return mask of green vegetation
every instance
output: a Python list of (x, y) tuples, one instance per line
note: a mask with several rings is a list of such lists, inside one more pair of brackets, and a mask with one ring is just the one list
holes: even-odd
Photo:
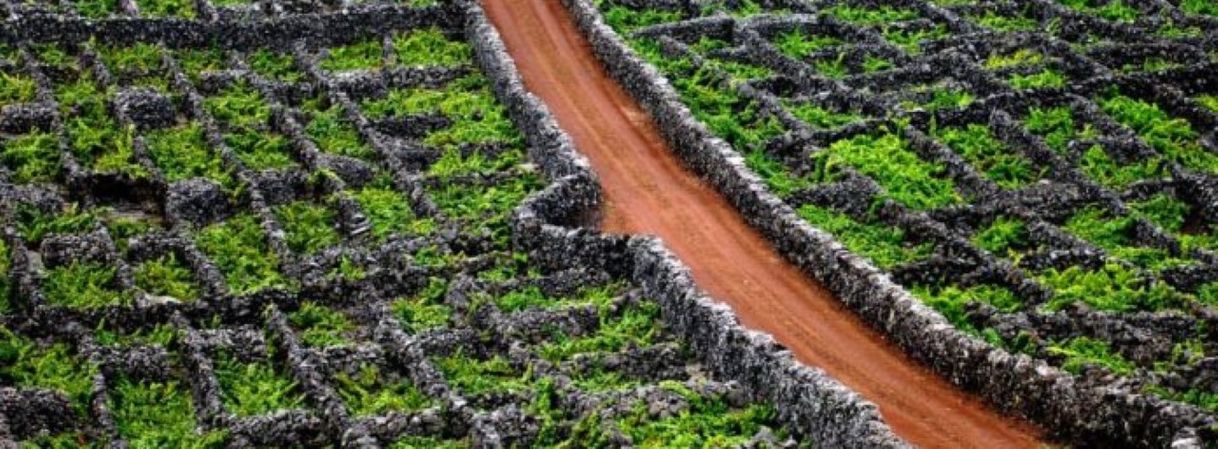
[(1018, 152), (1009, 148), (1002, 142), (992, 136), (987, 126), (976, 124), (970, 124), (962, 128), (942, 128), (932, 129), (933, 136), (941, 141), (948, 147), (961, 156), (989, 179), (1005, 189), (1017, 189), (1036, 181), (1044, 175), (1044, 167), (1038, 170), (1031, 161)]
[(1197, 95), (1196, 99), (1199, 104), (1214, 113), (1218, 113), (1218, 96), (1207, 94)]
[(784, 101), (787, 108), (793, 115), (815, 128), (826, 129), (830, 129), (839, 127), (862, 120), (862, 116), (851, 113), (840, 113), (831, 111), (811, 103), (793, 104), (789, 101)]
[(450, 356), (434, 360), (435, 365), (444, 375), (450, 386), (456, 389), (468, 397), (492, 393), (499, 393), (520, 392), (528, 390), (532, 384), (526, 373), (522, 373), (513, 367), (506, 358), (497, 355), (489, 359), (480, 360), (472, 355), (459, 352)]
[(214, 358), (215, 372), (221, 388), (221, 396), (228, 411), (240, 417), (271, 414), (277, 411), (303, 407), (305, 398), (298, 390), (296, 382), (278, 370), (268, 361), (246, 362), (238, 361), (231, 354), (221, 353)]
[(808, 177), (794, 177), (781, 162), (774, 159), (761, 150), (755, 150), (745, 155), (745, 164), (765, 181), (770, 191), (781, 198), (786, 198), (796, 191), (811, 187), (816, 183)]
[(158, 45), (141, 42), (126, 46), (103, 46), (98, 49), (103, 62), (115, 73), (124, 72), (147, 74), (158, 72), (162, 66), (162, 60), (166, 52)]
[(543, 293), (539, 287), (532, 286), (517, 290), (510, 291), (493, 298), (494, 302), (502, 312), (515, 312), (533, 308), (544, 309), (554, 309), (585, 305), (593, 305), (601, 309), (608, 306), (620, 292), (622, 286), (613, 284), (603, 286), (582, 288), (577, 292), (569, 296), (561, 297), (552, 297)]
[(134, 270), (134, 275), (136, 286), (153, 295), (172, 297), (180, 301), (188, 301), (196, 299), (198, 294), (198, 289), (193, 279), (193, 275), (190, 269), (173, 254), (169, 254), (140, 264)]
[(181, 68), (197, 82), (201, 73), (224, 70), (227, 66), (224, 52), (218, 48), (193, 49), (182, 49), (174, 51), (174, 55), (178, 62)]
[(54, 134), (35, 131), (3, 142), (3, 149), (0, 153), (0, 159), (11, 172), (11, 180), (16, 183), (38, 183), (53, 182), (60, 169), (60, 159), (58, 139)]
[(996, 31), (1003, 32), (1030, 32), (1037, 31), (1040, 27), (1040, 23), (1036, 20), (1030, 18), (1025, 15), (1014, 17), (1007, 15), (995, 13), (994, 11), (987, 11), (982, 15), (976, 15), (969, 17), (983, 27)]
[(542, 187), (542, 181), (535, 173), (523, 173), (519, 176), (496, 185), (490, 186), (465, 185), (454, 183), (439, 186), (429, 192), (434, 202), (444, 214), (452, 218), (465, 221), (471, 226), (466, 229), (489, 231), (498, 243), (506, 245), (510, 231), (507, 227), (511, 212), (526, 196)]
[(337, 218), (335, 211), (324, 205), (313, 204), (305, 201), (296, 201), (291, 203), (273, 207), (274, 212), (285, 233), (285, 239), (288, 245), (293, 251), (304, 254), (313, 254), (325, 248), (337, 245), (341, 241), (342, 237), (336, 228)]
[(31, 205), (20, 205), (15, 209), (16, 227), (18, 231), (28, 244), (35, 246), (40, 244), (45, 237), (52, 234), (73, 234), (86, 232), (92, 230), (97, 224), (97, 216), (93, 210), (81, 211), (76, 203), (71, 203), (63, 210), (51, 213), (44, 212)]
[[(94, 333), (95, 343), (104, 346), (157, 346), (168, 349), (171, 343), (178, 338), (178, 330), (171, 324), (159, 324), (150, 328), (142, 328), (132, 332), (120, 332), (110, 329), (104, 320), (98, 324)], [(171, 358), (175, 355), (171, 353)]]
[(42, 388), (60, 391), (65, 394), (78, 417), (83, 419), (87, 417), (91, 395), (93, 378), (97, 372), (97, 366), (82, 359), (66, 344), (58, 343), (48, 346), (38, 345), (13, 333), (5, 327), (0, 326), (0, 382), (22, 388)]
[(1036, 73), (1028, 75), (1015, 74), (1008, 78), (1008, 82), (1014, 89), (1032, 89), (1055, 88), (1062, 88), (1066, 86), (1067, 81), (1064, 75), (1060, 72), (1051, 69), (1047, 69)]
[(36, 92), (36, 85), (33, 79), (27, 76), (5, 72), (0, 74), (0, 107), (11, 104), (29, 102), (34, 100)]
[(321, 348), (348, 345), (350, 341), (344, 336), (355, 329), (354, 325), (344, 314), (329, 307), (310, 301), (301, 302), (298, 310), (289, 314), (288, 319), (292, 326), (297, 329), (300, 340), (307, 345)]
[(332, 71), (340, 71), (360, 69), (379, 69), (384, 63), (384, 57), (381, 39), (377, 37), (344, 46), (330, 48), (327, 56), (320, 61), (320, 67), (325, 70)]
[(801, 60), (815, 52), (820, 51), (843, 44), (841, 40), (833, 36), (810, 35), (797, 30), (778, 35), (774, 43), (778, 49), (786, 55), (795, 59)]
[[(1090, 123), (1078, 126), (1069, 107), (1064, 107), (1033, 108), (1024, 121), (1029, 132), (1042, 137), (1047, 145), (1057, 153), (1069, 159), (1074, 159), (1071, 153), (1071, 142), (1083, 142), (1094, 139), (1099, 135)], [(1118, 164), (1099, 144), (1089, 145), (1077, 158), (1079, 168), (1090, 177), (1105, 186), (1119, 188), (1140, 180), (1156, 178), (1162, 172), (1159, 158), (1150, 158), (1123, 165)]]
[(655, 9), (647, 9), (640, 11), (635, 11), (625, 6), (615, 5), (606, 9), (602, 8), (605, 22), (615, 30), (624, 35), (636, 29), (659, 24), (678, 21), (685, 17), (678, 11), (667, 11)]
[(831, 234), (850, 250), (869, 259), (881, 269), (887, 269), (903, 264), (914, 262), (929, 257), (933, 248), (929, 243), (914, 244), (907, 241), (904, 231), (898, 228), (872, 223), (863, 223), (835, 211), (811, 205), (804, 205), (797, 210), (798, 214), (811, 225)]
[(1189, 299), (1160, 280), (1149, 284), (1134, 272), (1117, 264), (1110, 263), (1098, 269), (1090, 270), (1075, 266), (1063, 270), (1049, 269), (1035, 276), (1035, 280), (1054, 291), (1054, 297), (1044, 306), (1049, 310), (1058, 310), (1067, 305), (1076, 302), (1083, 302), (1098, 310), (1117, 312), (1152, 311), (1178, 307)]
[(97, 308), (106, 306), (130, 304), (132, 298), (131, 293), (116, 290), (116, 268), (95, 262), (72, 262), (71, 264), (47, 270), (42, 286), (43, 297), (49, 305), (76, 308)]
[(1198, 141), (1199, 135), (1186, 120), (1179, 118), (1172, 118), (1157, 105), (1117, 94), (1112, 94), (1098, 102), (1103, 111), (1133, 130), (1146, 142), (1166, 158), (1190, 169), (1208, 173), (1218, 173), (1218, 156), (1201, 147)]
[(230, 86), (215, 96), (206, 98), (203, 103), (206, 110), (216, 119), (230, 126), (249, 128), (268, 125), (270, 117), (270, 107), (256, 90), (244, 83), (238, 83)]
[(252, 170), (270, 170), (291, 168), (297, 165), (292, 153), (291, 144), (285, 136), (268, 132), (245, 129), (228, 132), (223, 135), (224, 144), (234, 151), (245, 166)]
[(538, 352), (542, 358), (554, 363), (568, 360), (576, 354), (618, 352), (630, 347), (647, 347), (653, 345), (653, 339), (661, 334), (660, 313), (658, 305), (653, 302), (644, 302), (622, 312), (620, 316), (602, 316), (597, 331), (590, 335), (574, 337), (559, 332), (551, 336), (550, 340), (539, 347)]
[(1108, 217), (1104, 209), (1089, 207), (1078, 212), (1063, 225), (1064, 230), (1106, 250), (1110, 256), (1128, 261), (1143, 268), (1158, 270), (1187, 263), (1187, 261), (1172, 257), (1164, 249), (1134, 246), (1132, 237), (1136, 216)]
[(875, 26), (889, 24), (895, 22), (907, 21), (921, 18), (917, 11), (910, 9), (895, 8), (888, 6), (873, 8), (856, 7), (843, 4), (838, 4), (823, 11), (839, 19), (858, 25), (869, 26)]
[(389, 412), (406, 412), (420, 410), (434, 405), (431, 400), (405, 378), (386, 383), (384, 376), (375, 365), (363, 364), (355, 375), (339, 373), (334, 376), (336, 390), (346, 405), (348, 413), (356, 417), (383, 415)]
[(118, 0), (73, 0), (78, 13), (82, 16), (89, 18), (104, 18), (118, 12)]
[(149, 157), (161, 169), (168, 181), (175, 182), (198, 177), (206, 178), (225, 186), (231, 187), (235, 181), (220, 155), (209, 150), (205, 139), (203, 127), (196, 122), (172, 128), (150, 131), (146, 136)]
[(954, 286), (941, 287), (920, 285), (912, 287), (911, 292), (924, 303), (942, 314), (955, 326), (960, 329), (975, 335), (981, 335), (981, 330), (968, 321), (965, 310), (968, 303), (984, 303), (993, 306), (1002, 312), (1011, 313), (1023, 309), (1023, 304), (1010, 290), (996, 286), (983, 284), (965, 288)]
[(375, 151), (361, 139), (359, 132), (345, 120), (342, 108), (338, 105), (332, 105), (328, 109), (315, 111), (305, 130), (308, 135), (323, 152), (371, 161), (376, 159)]
[(1027, 49), (1020, 49), (1008, 54), (994, 54), (989, 56), (986, 60), (983, 65), (986, 69), (993, 70), (1001, 70), (1015, 67), (1040, 64), (1044, 59), (1043, 53)]
[(261, 49), (249, 54), (247, 60), (250, 68), (260, 75), (279, 81), (292, 83), (300, 81), (305, 75), (297, 69), (293, 58), (291, 54), (281, 53), (277, 53), (267, 49)]
[(636, 40), (631, 42), (638, 53), (666, 75), (695, 116), (717, 136), (724, 139), (739, 152), (744, 153), (762, 149), (767, 142), (780, 135), (785, 130), (775, 117), (763, 116), (757, 103), (740, 97), (733, 89), (724, 88), (708, 68), (694, 68), (688, 59), (667, 57), (660, 52), (657, 44), (652, 41)]
[(454, 67), (465, 65), (472, 59), (472, 49), (463, 42), (450, 40), (442, 31), (437, 28), (415, 30), (403, 35), (397, 35), (393, 37), (392, 44), (398, 64), (409, 66), (431, 66)]
[(167, 17), (171, 16), (186, 19), (195, 19), (196, 13), (193, 0), (134, 0), (143, 16), (160, 17)]
[(112, 387), (108, 405), (113, 415), (118, 432), (133, 447), (221, 448), (227, 435), (222, 432), (207, 432), (202, 434), (196, 433), (197, 422), (195, 418), (193, 403), (189, 390), (176, 381), (162, 382), (143, 381), (139, 382), (121, 377)]
[(837, 166), (849, 166), (875, 180), (886, 191), (885, 196), (913, 209), (926, 210), (959, 203), (962, 198), (955, 191), (952, 181), (944, 177), (944, 168), (923, 160), (909, 148), (906, 140), (896, 134), (886, 133), (878, 136), (861, 135), (835, 142), (828, 147), (812, 155), (815, 175), (819, 182), (833, 181), (837, 175)]
[(99, 91), (93, 79), (87, 76), (83, 76), (74, 82), (57, 85), (55, 96), (60, 106), (60, 112), (65, 118), (64, 126), (71, 146), (71, 151), (80, 163), (101, 172), (122, 173), (138, 178), (149, 176), (148, 170), (136, 162), (134, 151), (135, 128), (131, 126), (120, 128), (116, 119), (110, 116), (106, 102), (105, 94)]
[(1210, 0), (1180, 0), (1178, 4), (1179, 9), (1187, 13), (1203, 15), (1218, 16), (1218, 4), (1216, 4)]
[(1061, 365), (1062, 369), (1075, 374), (1080, 373), (1084, 367), (1091, 365), (1102, 367), (1118, 375), (1129, 375), (1135, 368), (1132, 362), (1127, 361), (1118, 354), (1113, 353), (1106, 342), (1085, 337), (1075, 337), (1063, 342), (1057, 342), (1050, 345), (1046, 348), (1047, 353), (1061, 357), (1064, 359)]
[(1133, 6), (1125, 3), (1124, 0), (1108, 0), (1107, 2), (1092, 2), (1088, 0), (1057, 0), (1057, 2), (1069, 8), (1088, 15), (1093, 15), (1108, 20), (1126, 23), (1134, 22), (1141, 14), (1139, 10)]
[(1008, 217), (998, 217), (985, 227), (978, 230), (971, 240), (974, 245), (998, 256), (1018, 261), (1020, 257), (1019, 251), (1026, 249), (1030, 243), (1027, 229), (1023, 222), (1017, 219)]
[(449, 322), (452, 314), (451, 308), (443, 303), (444, 297), (447, 292), (447, 280), (437, 277), (429, 278), (428, 286), (411, 298), (404, 298), (393, 301), (390, 306), (394, 315), (409, 332), (416, 333), (443, 326)]
[(384, 98), (365, 100), (362, 105), (364, 112), (371, 118), (398, 117), (413, 115), (438, 113), (453, 121), (448, 128), (431, 132), (421, 141), (426, 145), (443, 149), (452, 149), (464, 144), (502, 143), (512, 147), (523, 147), (523, 138), (510, 119), (505, 108), (496, 101), (487, 80), (481, 75), (475, 75), (455, 81), (442, 89), (393, 89)]
[(408, 235), (424, 235), (429, 234), (436, 228), (433, 219), (419, 219), (413, 212), (409, 198), (394, 189), (387, 183), (382, 185), (367, 186), (353, 193), (353, 197), (359, 204), (372, 225), (371, 232), (376, 241), (383, 241), (393, 234)]
[(920, 43), (927, 41), (938, 39), (948, 36), (949, 33), (946, 27), (942, 25), (936, 25), (930, 29), (910, 30), (901, 30), (893, 28), (885, 28), (881, 33), (887, 41), (902, 48), (906, 52), (912, 54), (917, 54), (921, 53)]
[(253, 215), (242, 214), (230, 218), (224, 222), (211, 225), (198, 232), (195, 240), (196, 244), (217, 266), (225, 276), (230, 290), (234, 294), (245, 294), (268, 288), (285, 287), (286, 281), (277, 270), (278, 262), (271, 253), (267, 241), (257, 220)]
[[(677, 382), (662, 382), (660, 387), (683, 396), (689, 405), (689, 409), (670, 417), (656, 418), (650, 413), (645, 403), (641, 401), (634, 405), (628, 413), (615, 419), (615, 425), (639, 447), (735, 447), (745, 445), (762, 427), (766, 426), (776, 418), (776, 413), (771, 407), (754, 405), (741, 409), (733, 409), (720, 397), (702, 395)], [(575, 438), (591, 446), (609, 444), (611, 436), (605, 433), (605, 426), (598, 422), (597, 414), (590, 414), (588, 418), (576, 424), (573, 430)]]

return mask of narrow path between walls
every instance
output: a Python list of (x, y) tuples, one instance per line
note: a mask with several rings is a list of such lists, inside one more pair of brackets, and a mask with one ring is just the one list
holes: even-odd
[(928, 448), (1026, 448), (1039, 446), (1037, 430), (1001, 415), (913, 361), (841, 305), (833, 295), (782, 258), (758, 232), (751, 228), (726, 200), (681, 165), (643, 109), (607, 75), (559, 0), (483, 0), (488, 16), (500, 32), (528, 88), (548, 105), (560, 124), (587, 157), (600, 178), (606, 200), (603, 227), (606, 232), (657, 235), (691, 268), (696, 283), (713, 297), (730, 305), (746, 326), (770, 333), (802, 362), (822, 369), (879, 406), (883, 416), (897, 434), (917, 446)]

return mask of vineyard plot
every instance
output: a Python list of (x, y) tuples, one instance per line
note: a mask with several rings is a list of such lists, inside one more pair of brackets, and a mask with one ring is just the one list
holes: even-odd
[(1031, 355), (1076, 375), (1084, 385), (1109, 387), (1192, 405), (1203, 416), (1218, 410), (1218, 390), (1213, 382), (1213, 312), (1216, 299), (1214, 191), (1218, 177), (1214, 70), (1218, 16), (1202, 2), (1074, 1), (647, 1), (601, 0), (594, 2), (606, 22), (642, 58), (663, 75), (695, 118), (732, 148), (778, 197), (807, 223), (830, 234), (967, 333), (1012, 352)]
[[(0, 49), (0, 210), (4, 225), (0, 269), (0, 441), (47, 447), (97, 447), (125, 443), (131, 447), (432, 447), (650, 444), (675, 441), (691, 444), (780, 446), (798, 444), (769, 405), (738, 384), (703, 370), (686, 342), (669, 331), (657, 304), (628, 279), (576, 263), (558, 268), (536, 262), (513, 244), (512, 216), (525, 200), (547, 186), (547, 178), (529, 158), (528, 144), (477, 61), (465, 3), (422, 1), (387, 3), (82, 0), (2, 3), (11, 23), (28, 25), (51, 16), (91, 31), (91, 36), (64, 33), (49, 43), (31, 29)], [(308, 35), (303, 19), (342, 24), (350, 12), (356, 33), (323, 39)], [(242, 30), (222, 45), (199, 44), (174, 30)], [(115, 36), (127, 23), (139, 33)]]

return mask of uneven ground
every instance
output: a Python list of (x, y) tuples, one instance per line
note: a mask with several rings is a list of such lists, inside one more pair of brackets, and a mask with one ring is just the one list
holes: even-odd
[(973, 447), (978, 448), (1037, 447), (1036, 431), (1003, 417), (907, 358), (839, 304), (831, 294), (784, 260), (724, 199), (681, 166), (643, 110), (606, 75), (561, 3), (541, 0), (529, 1), (485, 0), (488, 15), (499, 28), (528, 88), (540, 96), (591, 161), (605, 190), (604, 230), (612, 232), (659, 235), (691, 268), (697, 283), (716, 298), (730, 304), (746, 325), (771, 333), (803, 362), (820, 367), (879, 406), (886, 420), (900, 436), (923, 448)]

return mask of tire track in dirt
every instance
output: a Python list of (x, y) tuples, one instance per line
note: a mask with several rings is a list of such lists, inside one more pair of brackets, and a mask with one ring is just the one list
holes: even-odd
[(602, 227), (607, 232), (658, 235), (691, 269), (696, 282), (713, 297), (732, 306), (745, 325), (771, 333), (803, 362), (820, 368), (878, 405), (885, 419), (899, 436), (923, 448), (1026, 448), (1039, 446), (1039, 432), (1031, 426), (998, 414), (975, 397), (961, 391), (912, 360), (840, 304), (833, 295), (788, 262), (719, 194), (682, 166), (642, 108), (609, 77), (559, 0), (482, 0), (489, 17), (500, 32), (528, 88), (548, 105), (559, 123), (589, 160), (600, 178), (606, 202)]

